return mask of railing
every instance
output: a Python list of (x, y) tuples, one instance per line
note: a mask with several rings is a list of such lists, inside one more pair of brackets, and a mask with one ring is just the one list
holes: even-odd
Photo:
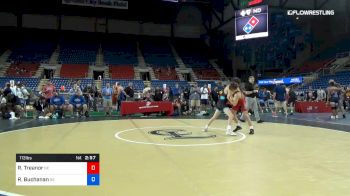
[(343, 58), (349, 56), (350, 56), (350, 51), (346, 51), (346, 52), (337, 53), (336, 56), (336, 58)]

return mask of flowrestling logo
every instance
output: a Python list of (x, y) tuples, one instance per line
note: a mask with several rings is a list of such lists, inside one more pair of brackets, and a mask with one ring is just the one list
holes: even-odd
[(288, 9), (287, 14), (291, 16), (295, 15), (300, 16), (333, 16), (335, 15), (335, 11), (333, 10), (289, 10)]

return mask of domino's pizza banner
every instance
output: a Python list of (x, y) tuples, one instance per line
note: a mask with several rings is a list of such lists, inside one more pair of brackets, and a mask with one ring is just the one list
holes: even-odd
[(303, 77), (293, 77), (289, 78), (281, 78), (271, 79), (259, 80), (258, 83), (259, 86), (265, 86), (279, 84), (283, 84), (287, 85), (294, 84), (299, 84), (303, 83)]
[(258, 6), (244, 9), (236, 11), (235, 14), (236, 19), (235, 20), (235, 35), (236, 40), (240, 40), (256, 38), (261, 37), (268, 37), (268, 8), (267, 4), (262, 6)]

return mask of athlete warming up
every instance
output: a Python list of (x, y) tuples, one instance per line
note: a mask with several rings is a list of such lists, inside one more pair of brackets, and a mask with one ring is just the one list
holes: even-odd
[(245, 106), (245, 98), (242, 92), (239, 87), (239, 84), (235, 82), (233, 82), (229, 87), (229, 89), (227, 97), (228, 100), (232, 106), (232, 109), (234, 116), (233, 118), (237, 119), (237, 112), (240, 111), (243, 113), (243, 116), (247, 123), (248, 123), (250, 131), (249, 134), (254, 134), (254, 129), (252, 123)]
[[(214, 114), (205, 127), (203, 131), (206, 132), (207, 132), (210, 125), (219, 117), (222, 112), (226, 114), (228, 117), (228, 123), (226, 131), (226, 135), (236, 136), (237, 135), (236, 133), (232, 131), (232, 127), (231, 125), (233, 120), (237, 122), (238, 121), (234, 116), (227, 104), (228, 103), (227, 96), (228, 86), (223, 90), (219, 91), (219, 98), (216, 105), (216, 109)], [(237, 129), (236, 131), (240, 130), (237, 128), (236, 128)]]

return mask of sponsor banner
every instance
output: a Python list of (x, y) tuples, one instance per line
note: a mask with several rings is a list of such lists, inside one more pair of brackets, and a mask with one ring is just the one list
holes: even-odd
[(260, 86), (267, 85), (284, 84), (288, 85), (291, 84), (299, 84), (303, 83), (303, 77), (292, 77), (290, 78), (281, 78), (271, 79), (259, 80), (258, 83)]
[(123, 9), (128, 9), (128, 1), (120, 0), (62, 0), (62, 4), (71, 5), (87, 6), (94, 7), (108, 8)]

